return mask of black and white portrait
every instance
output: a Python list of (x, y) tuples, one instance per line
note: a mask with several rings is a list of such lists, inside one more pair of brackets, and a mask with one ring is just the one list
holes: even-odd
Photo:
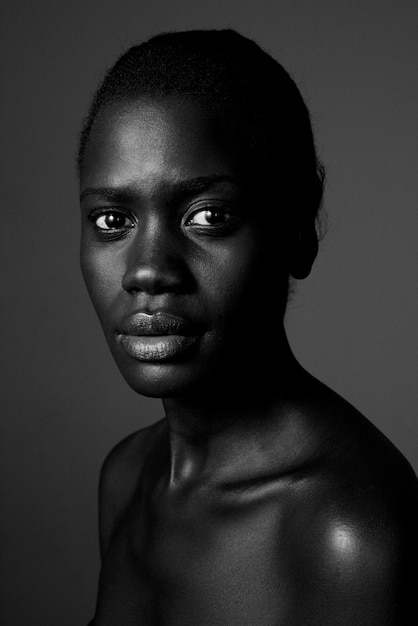
[(418, 82), (416, 77), (418, 9), (414, 3), (252, 2), (98, 2), (79, 4), (46, 1), (34, 4), (5, 2), (2, 23), (3, 190), (6, 220), (2, 238), (4, 362), (1, 440), (2, 558), (1, 622), (8, 625), (177, 626), (405, 625), (414, 623), (418, 524), (417, 263)]

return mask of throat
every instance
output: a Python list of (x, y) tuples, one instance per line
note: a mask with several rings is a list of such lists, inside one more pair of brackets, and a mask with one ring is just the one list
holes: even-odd
[(183, 438), (171, 433), (170, 440), (170, 476), (169, 481), (170, 489), (174, 490), (181, 487), (194, 485), (203, 477), (207, 464), (209, 451), (208, 446), (201, 442), (200, 444), (195, 441), (186, 440)]
[(170, 460), (169, 483), (173, 490), (187, 486), (228, 482), (244, 480), (270, 473), (273, 464), (279, 463), (278, 471), (293, 463), (299, 447), (300, 424), (296, 404), (289, 393), (287, 398), (272, 387), (275, 393), (248, 394), (237, 399), (229, 400), (221, 396), (211, 398), (203, 404), (201, 400), (197, 403), (164, 400), (169, 431)]

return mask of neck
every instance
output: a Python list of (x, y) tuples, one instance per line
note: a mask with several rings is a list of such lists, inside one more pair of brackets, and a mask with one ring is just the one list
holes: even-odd
[[(286, 339), (279, 361), (264, 368), (260, 367), (242, 377), (228, 379), (228, 385), (218, 389), (204, 388), (186, 397), (163, 399), (170, 433), (170, 486), (175, 487), (202, 479), (224, 478), (235, 475), (247, 465), (248, 459), (252, 459), (252, 469), (257, 469), (258, 461), (265, 464), (265, 456), (259, 454), (261, 449), (265, 450), (266, 442), (272, 439), (271, 434), (288, 430), (288, 418), (301, 391), (301, 381), (308, 376), (294, 358)], [(282, 436), (284, 450), (289, 444), (286, 436)], [(274, 436), (276, 449), (278, 437)]]

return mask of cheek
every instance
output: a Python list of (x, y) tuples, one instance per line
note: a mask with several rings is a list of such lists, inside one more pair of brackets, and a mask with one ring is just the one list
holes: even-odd
[(93, 245), (85, 246), (82, 244), (80, 252), (80, 265), (83, 277), (89, 294), (95, 309), (100, 318), (102, 319), (114, 299), (122, 280), (122, 271), (113, 254), (107, 254), (105, 250), (99, 248)]
[(217, 248), (216, 254), (212, 255), (208, 251), (208, 257), (202, 267), (201, 274), (208, 306), (218, 318), (223, 317), (225, 322), (237, 323), (239, 318), (248, 319), (248, 313), (265, 306), (278, 306), (281, 302), (285, 305), (287, 298), (288, 274), (279, 250), (267, 245), (265, 237), (261, 234), (256, 237), (251, 233), (245, 234), (224, 246)]

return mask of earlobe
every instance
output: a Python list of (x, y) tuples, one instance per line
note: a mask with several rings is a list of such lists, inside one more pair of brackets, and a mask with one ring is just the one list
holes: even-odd
[(291, 276), (296, 279), (304, 279), (309, 275), (313, 264), (317, 255), (318, 249), (318, 239), (315, 227), (314, 226), (307, 229), (300, 230), (297, 235), (290, 251), (290, 261), (289, 268)]

